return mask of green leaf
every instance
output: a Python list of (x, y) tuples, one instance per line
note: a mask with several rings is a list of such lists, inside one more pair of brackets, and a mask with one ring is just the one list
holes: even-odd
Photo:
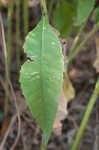
[(94, 12), (94, 14), (95, 22), (98, 23), (99, 21), (99, 7), (97, 7)]
[(58, 29), (61, 35), (60, 36), (64, 38), (66, 37), (71, 33), (73, 25), (73, 18), (75, 14), (75, 9), (74, 11), (73, 3), (66, 2), (65, 0), (61, 0), (57, 5), (55, 10), (54, 13), (52, 22), (53, 22), (54, 27)]
[(30, 59), (22, 66), (21, 70), (20, 79), (21, 87), (23, 91), (27, 103), (33, 115), (37, 121), (43, 131), (44, 134), (45, 144), (47, 143), (50, 136), (51, 130), (53, 126), (57, 111), (57, 105), (59, 97), (61, 93), (63, 77), (63, 69), (64, 67), (63, 62), (63, 58), (61, 45), (57, 37), (49, 25), (48, 21), (46, 17), (43, 17), (40, 22), (34, 30), (30, 32), (26, 38), (26, 40), (24, 46), (24, 50), (27, 54), (27, 55)]
[(80, 25), (85, 22), (88, 18), (93, 8), (94, 8), (95, 0), (78, 0), (77, 11), (77, 19), (78, 25)]

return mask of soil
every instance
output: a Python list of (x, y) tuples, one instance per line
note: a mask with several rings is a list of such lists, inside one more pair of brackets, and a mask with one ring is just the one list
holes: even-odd
[[(57, 134), (53, 131), (51, 137), (47, 146), (47, 150), (70, 150), (70, 149), (80, 125), (82, 119), (91, 96), (97, 80), (98, 74), (93, 64), (96, 58), (96, 53), (95, 34), (92, 38), (86, 45), (79, 53), (71, 63), (69, 67), (69, 72), (68, 72), (70, 80), (71, 80), (76, 92), (76, 97), (69, 102), (67, 107), (68, 113), (65, 117), (65, 119), (61, 121), (62, 126), (61, 133)], [(14, 91), (17, 98), (17, 103), (19, 107), (21, 114), (21, 125), (20, 138), (14, 150), (40, 150), (41, 143), (42, 133), (39, 127), (31, 114), (31, 113), (27, 107), (18, 81), (19, 77), (19, 72), (21, 64), (25, 61), (25, 55), (23, 51), (24, 36), (23, 31), (23, 10), (21, 7), (20, 18), (20, 28), (21, 34), (19, 44), (20, 53), (20, 57), (21, 63), (19, 67), (17, 67), (16, 54), (15, 45), (16, 47), (15, 34), (16, 34), (15, 29), (16, 21), (14, 12), (13, 16), (12, 31), (13, 36), (11, 52), (12, 57), (11, 58), (11, 82), (14, 88)], [(4, 87), (5, 83), (5, 78), (4, 61), (2, 51), (2, 43), (0, 40), (0, 144), (5, 136), (6, 132), (9, 127), (9, 125), (16, 112), (15, 104), (13, 98), (12, 99), (10, 88), (9, 91), (9, 99), (8, 114), (4, 116), (4, 109), (5, 91)], [(79, 150), (96, 150), (95, 147), (96, 137), (99, 133), (96, 130), (96, 117), (99, 112), (99, 108), (95, 108), (98, 107), (98, 102), (96, 106), (96, 104), (89, 120), (85, 131), (79, 146)], [(39, 1), (32, 6), (29, 6), (29, 31), (34, 28), (39, 21), (41, 16), (41, 11)], [(17, 136), (18, 126), (18, 122), (17, 118), (16, 118), (7, 138), (6, 142), (2, 150), (10, 150)], [(69, 54), (69, 50), (71, 46), (73, 40), (76, 33), (74, 32), (68, 40), (63, 40), (66, 42), (62, 42), (62, 46), (65, 48), (65, 58)], [(7, 19), (7, 8), (2, 8), (3, 20), (5, 27), (5, 34), (7, 38), (7, 28), (8, 24)], [(84, 39), (86, 35), (91, 29), (94, 23), (91, 17), (90, 18), (81, 39)], [(15, 10), (16, 12), (16, 7)], [(97, 100), (98, 101), (99, 97)]]

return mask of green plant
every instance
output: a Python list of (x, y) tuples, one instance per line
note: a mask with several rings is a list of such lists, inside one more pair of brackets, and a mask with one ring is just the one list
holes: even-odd
[[(12, 43), (12, 36), (11, 38), (12, 31), (11, 33), (12, 29), (12, 16), (13, 12), (14, 2), (15, 1), (11, 0), (9, 5), (8, 12), (8, 32), (7, 41), (8, 39), (7, 44), (7, 53), (8, 51), (7, 60), (7, 65), (8, 65), (6, 69), (8, 69), (8, 72), (10, 76), (10, 71), (11, 67), (10, 69), (11, 63), (11, 57)], [(8, 99), (9, 89), (7, 77), (7, 72), (5, 75), (5, 82), (6, 88), (5, 95), (5, 99), (4, 110), (6, 116), (8, 112)]]
[[(49, 22), (47, 13), (46, 2), (45, 0), (41, 0), (41, 2), (43, 10), (42, 17), (40, 22), (34, 30), (30, 32), (26, 38), (26, 40), (24, 46), (24, 50), (27, 55), (29, 59), (26, 63), (22, 66), (20, 76), (20, 81), (22, 89), (28, 105), (32, 112), (35, 118), (39, 124), (42, 130), (43, 130), (42, 149), (46, 149), (45, 146), (47, 143), (50, 136), (52, 127), (54, 122), (57, 110), (57, 102), (61, 92), (62, 86), (63, 74), (63, 70), (67, 75), (68, 67), (69, 65), (72, 60), (80, 50), (94, 34), (95, 32), (99, 30), (99, 18), (94, 20), (98, 20), (95, 26), (92, 30), (80, 44), (78, 44), (78, 42), (84, 29), (86, 23), (90, 14), (94, 8), (95, 2), (95, 0), (85, 0), (87, 1), (81, 0), (77, 1), (75, 0), (67, 1), (65, 0), (61, 0), (57, 5), (53, 16), (53, 23), (60, 32), (60, 36), (65, 37), (67, 37), (72, 31), (75, 28), (73, 19), (76, 18), (77, 20), (78, 26), (78, 33), (74, 40), (74, 42), (70, 50), (70, 57), (69, 55), (66, 61), (67, 61), (67, 65), (65, 69), (63, 69), (63, 59), (61, 46), (57, 37), (49, 25)], [(83, 120), (82, 121), (81, 126), (76, 139), (71, 150), (77, 150), (78, 145), (81, 137), (83, 133), (95, 102), (97, 97), (99, 93), (99, 81), (97, 81), (95, 89), (89, 104)], [(70, 18), (68, 24), (66, 21), (68, 18), (68, 13)], [(61, 17), (60, 13), (61, 9), (63, 12)], [(63, 15), (64, 20), (60, 19)], [(94, 17), (98, 18), (97, 15)]]
[(14, 4), (14, 0), (11, 0), (9, 4), (8, 11), (8, 34), (7, 41), (8, 39), (7, 43), (7, 47), (8, 55), (7, 59), (8, 63), (8, 70), (10, 75), (10, 71), (11, 67), (10, 69), (11, 63), (11, 56), (12, 52), (11, 54), (12, 48), (12, 15), (13, 17), (12, 13), (13, 15)]
[(80, 141), (84, 131), (86, 127), (86, 125), (90, 116), (91, 113), (93, 109), (95, 103), (99, 94), (99, 78), (96, 83), (96, 86), (93, 93), (88, 105), (88, 106), (83, 119), (81, 123), (80, 128), (78, 132), (75, 140), (73, 145), (72, 146), (71, 150), (76, 150)]
[(20, 34), (20, 5), (21, 1), (19, 0), (17, 0), (16, 3), (16, 50), (17, 64), (18, 68), (20, 65), (20, 53), (19, 48)]
[[(26, 39), (26, 41), (24, 45), (24, 49), (30, 59), (25, 63), (21, 69), (21, 74), (20, 78), (21, 86), (22, 88), (28, 104), (34, 116), (42, 129), (44, 133), (45, 140), (44, 143), (46, 144), (49, 138), (49, 137), (54, 120), (56, 115), (57, 109), (57, 101), (59, 97), (62, 88), (63, 70), (63, 60), (61, 46), (59, 42), (57, 37), (50, 27), (46, 16), (43, 16), (40, 22), (36, 28), (31, 32), (29, 34)], [(38, 42), (39, 39), (39, 44)]]
[(24, 0), (23, 10), (24, 22), (24, 35), (26, 36), (28, 32), (28, 20), (29, 22), (28, 17), (28, 0)]

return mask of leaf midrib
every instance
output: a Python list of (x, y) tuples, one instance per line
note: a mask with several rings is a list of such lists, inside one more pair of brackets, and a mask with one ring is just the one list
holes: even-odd
[[(42, 71), (43, 65), (43, 52), (45, 43), (44, 45), (45, 41), (44, 43), (44, 36), (45, 28), (44, 30), (45, 26), (45, 19), (47, 18), (43, 18), (42, 31), (42, 37), (41, 42), (42, 40), (41, 45), (40, 58), (41, 58), (40, 61), (40, 82), (41, 86), (40, 84), (41, 88), (41, 101), (42, 99), (41, 104), (43, 100), (43, 102), (42, 106), (44, 107), (42, 107), (44, 115), (44, 120), (46, 120), (45, 111), (46, 113), (45, 109), (44, 96), (44, 91), (43, 78), (43, 69)], [(44, 124), (45, 126), (45, 121)]]

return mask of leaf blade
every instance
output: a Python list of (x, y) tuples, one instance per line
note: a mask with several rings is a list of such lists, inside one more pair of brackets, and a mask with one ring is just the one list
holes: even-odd
[(77, 15), (78, 25), (80, 25), (85, 22), (88, 18), (93, 8), (94, 8), (95, 0), (78, 0), (77, 11)]
[(21, 86), (28, 105), (32, 112), (32, 113), (39, 124), (44, 133), (45, 139), (45, 144), (48, 141), (53, 124), (56, 115), (57, 109), (57, 102), (59, 98), (61, 91), (62, 87), (63, 69), (63, 58), (62, 53), (61, 46), (58, 40), (58, 39), (54, 33), (51, 29), (47, 20), (46, 17), (43, 17), (38, 26), (31, 32), (29, 34), (26, 39), (26, 41), (24, 45), (24, 50), (27, 54), (27, 56), (35, 60), (32, 62), (28, 61), (23, 65), (21, 69), (20, 80)]
[(94, 12), (94, 18), (96, 23), (98, 23), (99, 21), (99, 7), (97, 7)]
[(75, 14), (74, 3), (70, 3), (65, 1), (66, 0), (63, 0), (59, 2), (56, 7), (54, 13), (53, 18), (52, 22), (53, 20), (53, 24), (55, 27), (56, 28), (60, 31), (60, 36), (63, 38), (65, 38), (71, 34), (73, 27), (73, 25), (74, 21), (73, 21)]

